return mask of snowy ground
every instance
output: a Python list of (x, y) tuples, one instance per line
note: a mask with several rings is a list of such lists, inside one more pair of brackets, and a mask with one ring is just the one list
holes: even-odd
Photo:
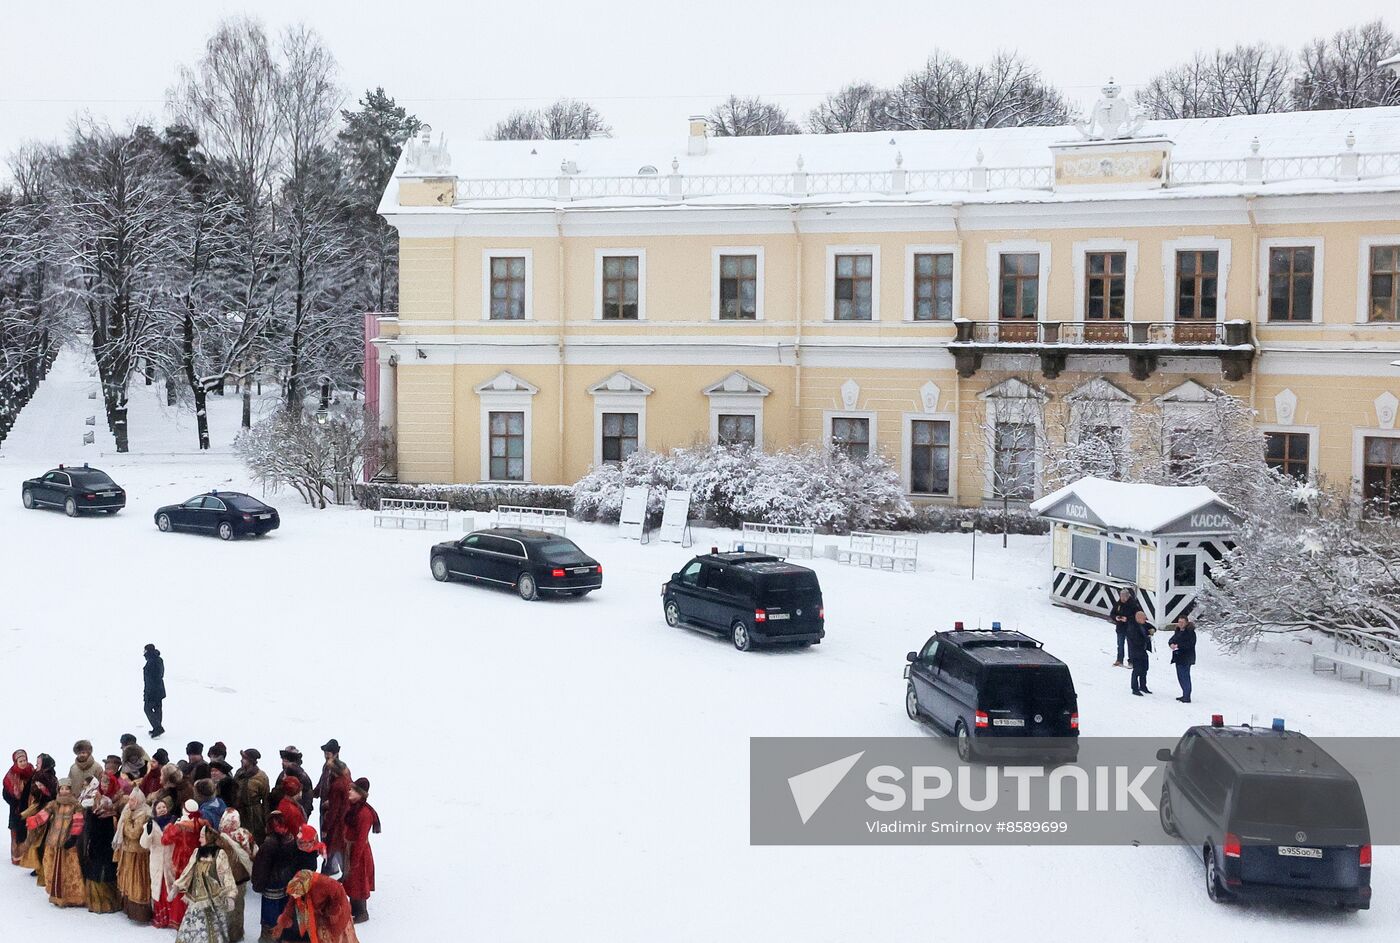
[[(237, 429), (238, 399), (210, 399), (215, 453), (193, 456), (192, 420), (159, 404), (154, 387), (133, 386), (132, 455), (114, 456), (99, 414), (96, 446), (78, 446), (95, 384), (75, 354), (65, 353), (0, 452), (0, 750), (49, 751), (65, 770), (73, 739), (91, 738), (103, 754), (128, 730), (141, 735), (141, 646), (153, 640), (167, 659), (166, 748), (177, 754), (189, 738), (260, 748), (266, 758), (293, 742), (311, 757), (324, 739), (338, 737), (353, 774), (369, 776), (385, 830), (375, 841), (379, 884), (361, 940), (827, 940), (1075, 938), (1303, 940), (1339, 930), (1352, 938), (1394, 939), (1400, 927), (1400, 865), (1389, 847), (1376, 850), (1374, 910), (1354, 916), (1212, 905), (1205, 897), (1197, 863), (1181, 848), (755, 848), (748, 845), (748, 738), (752, 735), (914, 735), (903, 709), (902, 658), (935, 628), (997, 620), (1038, 636), (1073, 668), (1085, 733), (1173, 735), (1219, 711), (1232, 721), (1281, 716), (1309, 734), (1400, 734), (1400, 698), (1312, 674), (1297, 644), (1226, 658), (1202, 641), (1195, 705), (1180, 705), (1166, 665), (1154, 667), (1156, 697), (1131, 698), (1126, 670), (1112, 668), (1112, 633), (1105, 623), (1049, 606), (1044, 538), (979, 539), (976, 582), (970, 581), (968, 537), (923, 537), (918, 575), (874, 573), (816, 560), (826, 599), (828, 641), (809, 650), (738, 654), (728, 643), (664, 626), (657, 588), (693, 551), (620, 541), (610, 527), (571, 524), (569, 535), (605, 563), (606, 588), (588, 599), (527, 604), (504, 592), (431, 580), (426, 549), (443, 535), (373, 530), (368, 515), (345, 509), (310, 511), (290, 496), (271, 496), (283, 513), (283, 527), (266, 540), (227, 544), (200, 536), (159, 534), (150, 517), (156, 507), (217, 486), (255, 491), (227, 447)], [(0, 867), (0, 939), (154, 939), (122, 918), (53, 909), (20, 869)], [(129, 508), (117, 517), (73, 520), (20, 508), (19, 482), (54, 465), (88, 459), (130, 490)], [(698, 531), (697, 550), (730, 535)]]

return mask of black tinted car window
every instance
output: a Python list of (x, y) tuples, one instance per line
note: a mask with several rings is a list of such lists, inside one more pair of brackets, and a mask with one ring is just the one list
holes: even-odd
[(784, 606), (790, 600), (814, 598), (820, 594), (820, 587), (815, 573), (798, 573), (763, 576), (761, 588), (763, 596), (769, 606)]
[(984, 707), (996, 709), (1044, 706), (1056, 707), (1073, 698), (1074, 694), (1068, 669), (1060, 665), (1037, 665), (1033, 666), (998, 666), (989, 668), (981, 686), (981, 701)]
[(1223, 809), (1232, 778), (1229, 765), (1214, 749), (1206, 748), (1204, 743), (1193, 751), (1193, 759), (1197, 772), (1195, 778), (1196, 785), (1206, 802), (1214, 809)]
[(706, 588), (719, 593), (727, 595), (731, 594), (732, 582), (729, 572), (726, 568), (717, 566), (706, 567), (705, 584)]
[(522, 543), (515, 539), (501, 537), (503, 538), (495, 538), (499, 545), (499, 551), (507, 555), (519, 558), (525, 558), (526, 554)]
[(940, 667), (942, 674), (951, 681), (971, 685), (975, 678), (975, 664), (963, 653), (955, 649), (949, 649), (944, 652)]
[(228, 504), (236, 510), (248, 512), (261, 512), (270, 510), (270, 508), (262, 502), (250, 496), (242, 495), (236, 496), (228, 496), (226, 500)]
[(98, 488), (115, 487), (115, 483), (105, 473), (94, 471), (77, 472), (73, 476), (74, 481), (79, 487)]
[(571, 541), (559, 539), (551, 541), (538, 546), (537, 551), (544, 559), (552, 559), (556, 557), (568, 557), (582, 554), (581, 550)]
[(224, 503), (221, 499), (212, 496), (203, 498), (203, 505), (204, 509), (222, 511), (226, 509)]
[(1359, 788), (1355, 782), (1343, 780), (1326, 780), (1281, 776), (1246, 776), (1240, 780), (1233, 818), (1243, 821), (1262, 824), (1273, 823), (1304, 828), (1364, 828), (1367, 824), (1365, 808)]
[(190, 499), (183, 503), (182, 507), (192, 509), (202, 508), (204, 500), (202, 496)]

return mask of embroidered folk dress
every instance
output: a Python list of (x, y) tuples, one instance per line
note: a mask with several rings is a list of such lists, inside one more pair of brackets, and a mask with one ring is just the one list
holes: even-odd
[(125, 912), (130, 919), (139, 923), (149, 922), (152, 918), (150, 853), (142, 844), (141, 839), (150, 816), (149, 808), (143, 804), (139, 809), (124, 808), (119, 819), (114, 846), (117, 862), (117, 885)]
[(27, 825), (31, 831), (39, 827), (44, 827), (43, 883), (51, 903), (58, 907), (86, 906), (87, 898), (77, 845), (82, 829), (83, 813), (78, 800), (69, 795), (54, 800)]
[(227, 855), (221, 848), (212, 854), (196, 853), (176, 882), (176, 886), (185, 896), (188, 907), (177, 934), (176, 943), (229, 943), (228, 917), (230, 908), (236, 897), (236, 888)]

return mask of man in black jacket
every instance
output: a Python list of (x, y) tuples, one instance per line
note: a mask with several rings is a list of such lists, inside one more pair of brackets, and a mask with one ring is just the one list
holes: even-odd
[(143, 671), (144, 685), (144, 711), (150, 724), (150, 736), (154, 738), (164, 734), (163, 719), (163, 701), (166, 696), (164, 681), (164, 662), (158, 649), (152, 644), (147, 644), (144, 649), (145, 663)]
[(1110, 613), (1110, 619), (1115, 627), (1117, 642), (1116, 659), (1113, 665), (1120, 667), (1124, 664), (1125, 643), (1129, 626), (1134, 622), (1136, 612), (1141, 611), (1141, 607), (1129, 588), (1120, 588), (1118, 599), (1114, 604)]
[(1130, 682), (1132, 693), (1139, 696), (1152, 693), (1147, 687), (1146, 679), (1149, 666), (1149, 652), (1152, 647), (1151, 636), (1156, 630), (1147, 622), (1145, 613), (1140, 609), (1135, 613), (1134, 622), (1129, 625), (1126, 639), (1131, 665), (1131, 677)]
[(1176, 699), (1183, 703), (1191, 703), (1192, 684), (1191, 669), (1196, 660), (1196, 631), (1189, 617), (1183, 614), (1177, 617), (1174, 631), (1169, 640), (1169, 646), (1172, 652), (1171, 661), (1176, 667), (1177, 676), (1182, 690), (1182, 695)]

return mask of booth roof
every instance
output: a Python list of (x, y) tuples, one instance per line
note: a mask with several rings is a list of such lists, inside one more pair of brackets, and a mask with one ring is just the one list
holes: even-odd
[(1151, 533), (1195, 511), (1215, 503), (1226, 504), (1217, 493), (1205, 486), (1165, 486), (1137, 483), (1126, 483), (1090, 477), (1086, 477), (1039, 499), (1030, 505), (1030, 510), (1041, 515), (1067, 497), (1074, 496), (1082, 502), (1109, 528)]

